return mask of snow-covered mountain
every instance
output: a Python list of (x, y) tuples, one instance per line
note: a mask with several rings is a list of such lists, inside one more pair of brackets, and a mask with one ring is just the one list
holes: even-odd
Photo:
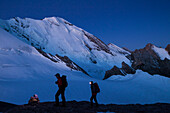
[(66, 56), (73, 61), (82, 68), (91, 76), (95, 77), (96, 78), (104, 78), (105, 72), (110, 69), (115, 65), (120, 68), (123, 61), (125, 62), (129, 65), (131, 65), (130, 61), (125, 56), (130, 53), (114, 45), (113, 47), (113, 44), (108, 46), (105, 44), (103, 42), (93, 35), (80, 28), (79, 28), (65, 20), (61, 18), (57, 17), (45, 18), (42, 20), (36, 20), (28, 18), (22, 19), (17, 17), (9, 20), (0, 20), (0, 27), (4, 29), (12, 34), (21, 40), (25, 41), (26, 43), (53, 55), (57, 54), (61, 56)]

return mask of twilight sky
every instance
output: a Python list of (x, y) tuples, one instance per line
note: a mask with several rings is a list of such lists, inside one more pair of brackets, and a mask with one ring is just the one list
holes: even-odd
[(93, 34), (107, 44), (109, 43), (113, 43), (121, 47), (126, 47), (132, 50), (142, 48), (148, 43), (152, 43), (159, 47), (165, 47), (169, 43), (170, 45), (170, 0), (0, 0), (0, 19), (8, 19), (14, 17), (19, 17), (23, 18), (25, 17), (37, 19), (42, 19), (45, 17), (49, 17), (54, 16), (63, 18), (77, 26), (84, 29), (89, 32)]

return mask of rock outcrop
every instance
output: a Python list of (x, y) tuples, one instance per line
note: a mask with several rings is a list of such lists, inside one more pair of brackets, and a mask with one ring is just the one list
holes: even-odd
[[(104, 43), (98, 38), (93, 35), (88, 34), (88, 33), (83, 30), (82, 31), (84, 34), (89, 40), (97, 45), (96, 48), (90, 48), (92, 49), (100, 51), (102, 50), (106, 52), (107, 53), (112, 54), (108, 46)], [(89, 48), (89, 46), (87, 45), (85, 46)]]
[(110, 70), (106, 71), (104, 79), (106, 79), (112, 76), (113, 75), (125, 75), (121, 72), (120, 68), (119, 68), (116, 66), (115, 66)]
[(136, 72), (136, 70), (135, 69), (131, 67), (127, 64), (124, 62), (122, 62), (122, 68), (120, 69), (125, 70), (123, 71), (127, 74), (135, 74)]
[[(145, 72), (147, 72), (152, 75), (157, 74), (170, 78), (170, 61), (169, 59), (165, 57), (165, 58), (163, 61), (160, 57), (158, 53), (154, 51), (155, 46), (154, 45), (149, 43), (142, 49), (137, 49), (133, 52), (131, 52), (131, 55), (126, 56), (130, 61), (131, 59), (132, 65), (130, 66), (128, 65), (124, 62), (122, 62), (122, 68), (115, 67), (110, 70), (106, 71), (104, 79), (106, 79), (113, 75), (122, 75), (131, 74), (135, 74), (136, 72), (135, 70), (139, 69)], [(169, 54), (170, 50), (170, 44), (168, 44), (168, 45), (165, 49)]]
[(170, 54), (170, 45), (169, 43), (165, 49), (167, 51), (168, 51), (169, 56)]
[(121, 75), (125, 76), (127, 74), (135, 74), (136, 72), (136, 70), (131, 67), (123, 61), (122, 64), (122, 68), (117, 68), (119, 67), (115, 66), (110, 70), (106, 71), (104, 79), (106, 79), (112, 76), (113, 75)]
[(62, 57), (57, 54), (55, 56), (49, 53), (50, 54), (48, 54), (42, 50), (40, 49), (38, 49), (36, 48), (38, 52), (42, 54), (44, 56), (52, 61), (57, 63), (61, 61), (65, 63), (66, 65), (67, 66), (72, 69), (75, 70), (80, 71), (84, 73), (89, 76), (89, 74), (79, 66), (71, 60), (66, 56)]
[(129, 52), (130, 53), (132, 53), (132, 51), (125, 47), (121, 48)]
[(162, 76), (170, 77), (170, 59), (169, 61), (166, 57), (164, 60), (161, 60), (157, 53), (153, 50), (154, 45), (150, 44), (147, 44), (145, 48), (137, 50), (136, 49), (133, 53), (132, 51), (131, 57), (133, 61), (132, 66), (135, 69), (139, 69), (144, 71), (147, 72), (152, 75), (157, 74), (164, 75)]
[(62, 57), (56, 54), (57, 57), (61, 60), (66, 63), (66, 65), (72, 69), (79, 71), (81, 71), (87, 75), (90, 76), (88, 73), (75, 63), (66, 56)]

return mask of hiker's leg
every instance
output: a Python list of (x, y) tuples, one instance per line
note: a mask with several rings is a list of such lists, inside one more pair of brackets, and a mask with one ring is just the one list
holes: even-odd
[(92, 107), (93, 105), (93, 100), (94, 96), (92, 95), (90, 99), (91, 105)]
[(90, 102), (94, 102), (93, 101), (94, 96), (92, 95), (90, 99)]
[(98, 106), (98, 103), (96, 97), (98, 95), (94, 95), (94, 101), (96, 102), (96, 106)]
[(62, 101), (63, 106), (65, 106), (65, 96), (64, 92), (65, 94), (65, 89), (62, 89), (61, 93)]
[(61, 92), (61, 89), (59, 89), (56, 94), (55, 97), (56, 105), (59, 105), (59, 96)]

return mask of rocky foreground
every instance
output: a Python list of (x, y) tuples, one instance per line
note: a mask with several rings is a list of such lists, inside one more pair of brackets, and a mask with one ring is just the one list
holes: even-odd
[[(66, 107), (58, 106), (59, 107), (54, 106), (54, 102), (44, 102), (37, 105), (17, 105), (19, 106), (12, 105), (11, 108), (9, 104), (8, 107), (6, 103), (6, 109), (5, 108), (5, 104), (3, 107), (3, 109), (2, 106), (0, 106), (0, 112), (9, 113), (80, 113), (89, 113), (106, 112), (123, 113), (170, 113), (170, 104), (163, 103), (149, 104), (142, 105), (138, 104), (119, 105), (113, 104), (106, 104), (108, 105), (100, 104), (97, 108), (94, 104), (94, 107), (91, 107), (89, 102), (85, 101), (78, 102), (74, 101), (69, 101), (68, 103), (67, 101)], [(7, 110), (5, 111), (1, 111), (3, 110), (1, 109)]]

